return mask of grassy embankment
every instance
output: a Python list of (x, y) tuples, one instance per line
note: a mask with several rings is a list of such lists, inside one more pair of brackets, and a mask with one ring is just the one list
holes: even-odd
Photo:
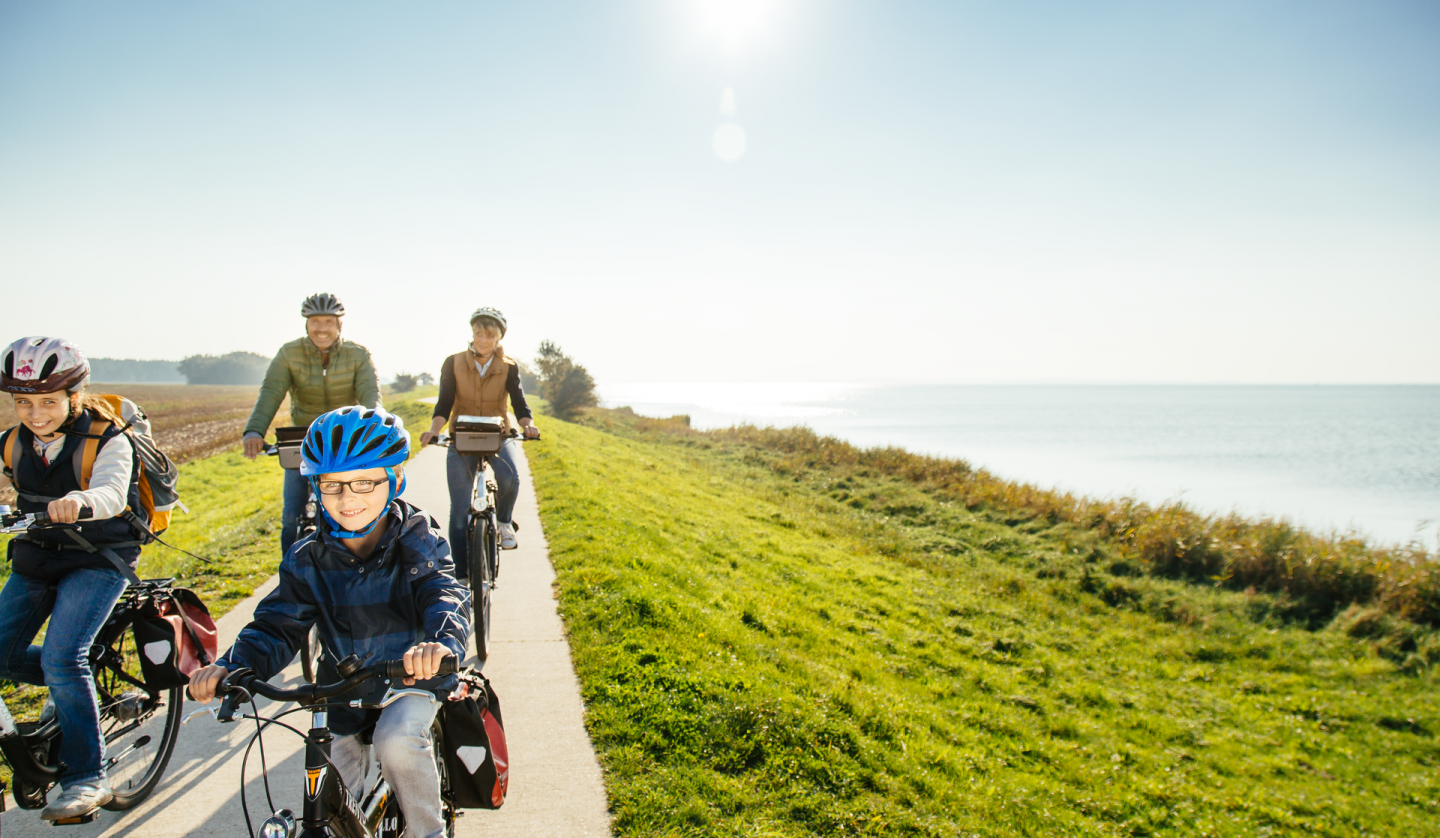
[[(1420, 835), (1440, 823), (1440, 702), (1435, 671), (1420, 657), (1354, 630), (1356, 611), (1334, 602), (1330, 625), (1315, 620), (1323, 607), (1298, 590), (1225, 590), (1226, 581), (1165, 578), (1134, 545), (1144, 521), (1114, 533), (1063, 514), (1037, 514), (1005, 499), (1000, 480), (965, 498), (960, 480), (926, 479), (902, 456), (762, 431), (698, 434), (599, 410), (582, 426), (545, 419), (546, 443), (528, 448), (574, 653), (619, 835)], [(1383, 602), (1361, 595), (1370, 622), (1404, 620), (1416, 649), (1434, 636)], [(1037, 490), (1012, 486), (1012, 497), (1034, 496)]]

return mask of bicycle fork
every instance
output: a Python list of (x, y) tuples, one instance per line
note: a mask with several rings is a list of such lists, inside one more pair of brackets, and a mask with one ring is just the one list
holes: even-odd
[(387, 782), (382, 778), (370, 792), (364, 805), (359, 804), (346, 788), (330, 760), (334, 737), (328, 727), (328, 713), (323, 710), (312, 711), (312, 726), (307, 737), (305, 768), (305, 795), (300, 838), (328, 838), (333, 835), (349, 838), (398, 838), (403, 827), (403, 818)]

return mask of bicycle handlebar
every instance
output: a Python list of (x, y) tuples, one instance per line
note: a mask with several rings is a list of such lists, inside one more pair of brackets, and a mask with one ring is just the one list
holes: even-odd
[[(517, 431), (512, 431), (504, 438), (518, 440), (522, 442), (530, 442), (542, 440), (542, 436), (528, 437)], [(437, 434), (435, 439), (427, 444), (445, 447), (449, 447), (453, 440), (451, 435), (445, 434)]]
[[(411, 677), (405, 670), (404, 660), (397, 659), (384, 661), (361, 668), (339, 682), (325, 685), (308, 685), (295, 689), (285, 689), (271, 685), (257, 677), (253, 671), (247, 668), (237, 670), (226, 675), (216, 689), (216, 695), (226, 699), (219, 715), (223, 718), (227, 705), (233, 710), (232, 697), (240, 697), (241, 691), (279, 701), (294, 701), (304, 704), (312, 704), (345, 693), (367, 680), (378, 678), (401, 680)], [(446, 655), (441, 661), (436, 677), (455, 674), (459, 671), (459, 658), (454, 655)], [(187, 686), (186, 695), (194, 700)]]
[[(16, 513), (0, 516), (0, 528), (7, 532), (16, 531), (37, 527), (54, 525), (47, 510), (35, 513)], [(89, 507), (82, 507), (79, 511), (78, 518), (82, 520), (92, 519), (93, 515), (93, 509)], [(70, 526), (62, 524), (58, 526)]]

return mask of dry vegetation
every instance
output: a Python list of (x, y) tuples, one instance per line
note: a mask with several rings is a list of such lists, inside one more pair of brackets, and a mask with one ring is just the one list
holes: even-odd
[[(106, 385), (102, 383), (91, 386), (92, 392), (118, 394), (130, 399), (142, 407), (150, 418), (154, 435), (160, 447), (179, 463), (204, 458), (238, 443), (258, 391), (256, 386), (196, 386), (173, 384), (132, 384)], [(8, 428), (17, 422), (9, 398), (0, 400), (0, 428)], [(277, 412), (277, 416), (288, 421), (288, 399)], [(0, 497), (0, 502), (13, 502), (13, 492), (7, 489), (4, 494), (10, 499)]]

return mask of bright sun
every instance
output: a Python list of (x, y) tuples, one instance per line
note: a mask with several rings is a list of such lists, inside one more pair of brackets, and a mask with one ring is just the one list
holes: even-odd
[(771, 17), (778, 0), (697, 0), (702, 25), (727, 45), (734, 46), (742, 45), (749, 35), (758, 33)]

